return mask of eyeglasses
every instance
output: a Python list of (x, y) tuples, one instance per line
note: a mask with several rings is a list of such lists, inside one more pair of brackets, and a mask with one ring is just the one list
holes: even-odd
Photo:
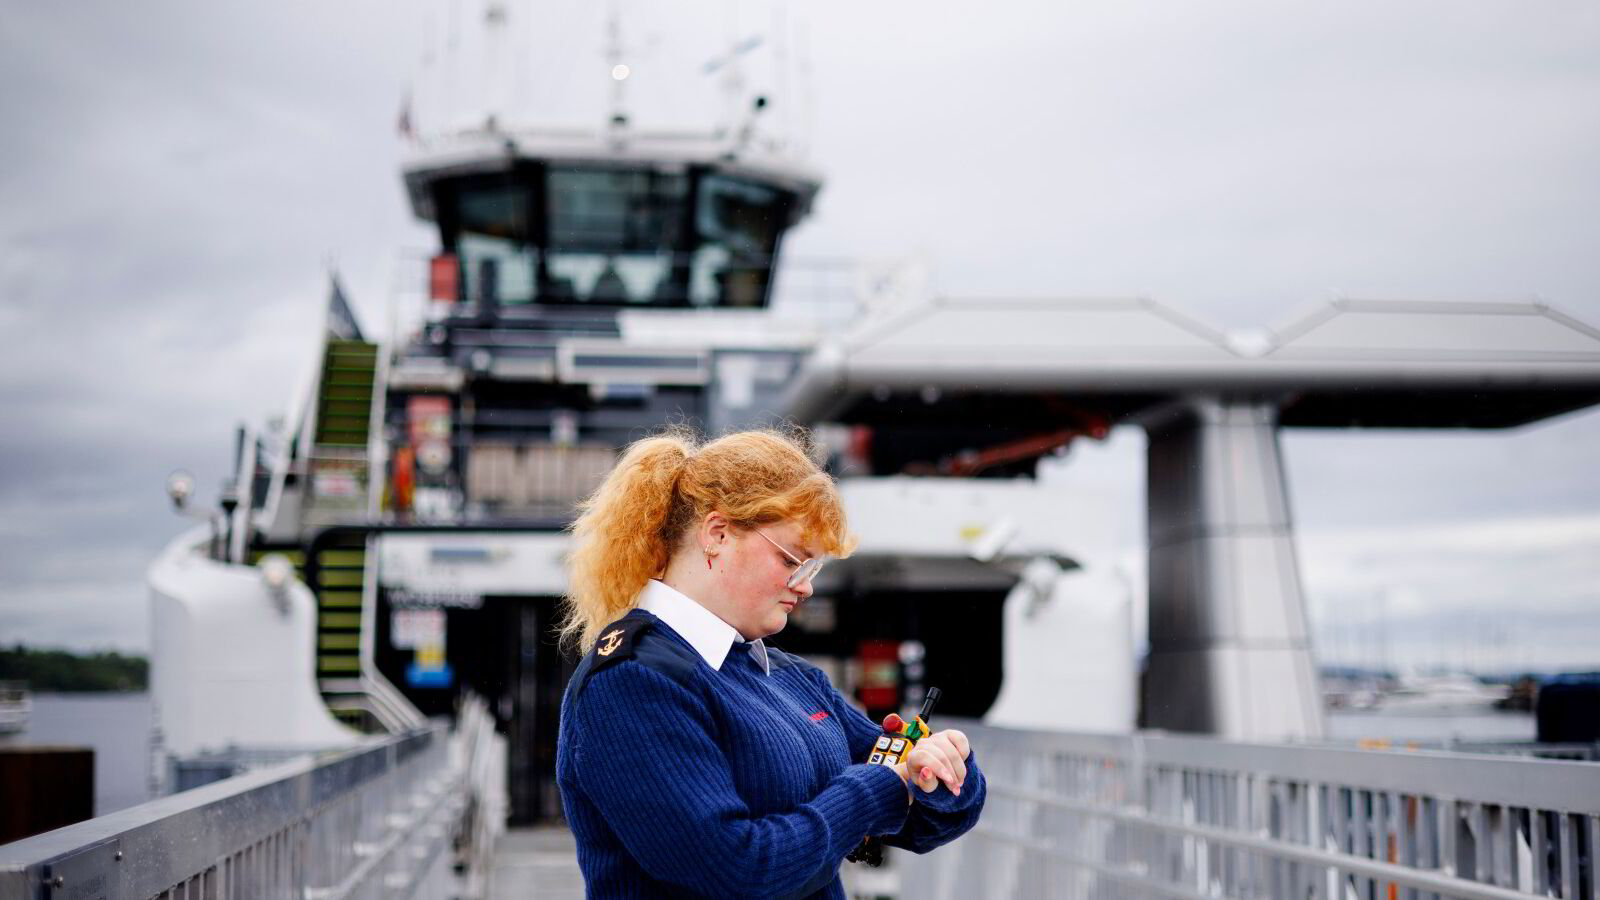
[(827, 560), (826, 556), (802, 560), (756, 528), (754, 532), (761, 536), (791, 560), (797, 563), (797, 567), (790, 575), (786, 582), (786, 586), (792, 590), (811, 582)]

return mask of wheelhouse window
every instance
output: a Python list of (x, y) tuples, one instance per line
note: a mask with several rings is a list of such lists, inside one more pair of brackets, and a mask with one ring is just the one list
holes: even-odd
[(764, 304), (778, 237), (786, 219), (785, 195), (776, 188), (719, 175), (707, 175), (701, 180), (695, 218), (698, 239), (691, 268), (690, 301), (696, 306), (758, 306)]
[(687, 174), (647, 170), (551, 168), (547, 175), (548, 242), (546, 264), (546, 296), (548, 300), (616, 305), (680, 304), (682, 291), (674, 286), (674, 258), (684, 245), (681, 236), (689, 185)]
[(676, 307), (758, 307), (766, 304), (775, 254), (795, 201), (793, 193), (754, 179), (725, 175), (696, 166), (635, 166), (528, 163), (506, 173), (465, 175), (442, 184), (437, 195), (443, 246), (459, 260), (459, 298), (485, 310), (528, 303)]
[(460, 192), (457, 204), (459, 228), (456, 245), (460, 258), (466, 298), (481, 304), (527, 304), (536, 297), (536, 254), (528, 214), (528, 190), (526, 186), (508, 182), (467, 187)]

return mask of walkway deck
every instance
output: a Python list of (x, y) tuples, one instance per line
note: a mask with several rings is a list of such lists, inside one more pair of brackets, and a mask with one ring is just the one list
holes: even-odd
[[(574, 840), (569, 830), (559, 826), (542, 826), (534, 828), (509, 830), (499, 841), (495, 849), (490, 878), (489, 900), (583, 900), (584, 886), (576, 861)], [(898, 897), (899, 880), (894, 868), (872, 869), (848, 864), (843, 867), (847, 895), (854, 897)]]
[(505, 833), (496, 844), (490, 878), (489, 900), (523, 900), (534, 897), (544, 900), (583, 900), (584, 885), (576, 860), (574, 838), (564, 826), (543, 826), (538, 828), (513, 829)]

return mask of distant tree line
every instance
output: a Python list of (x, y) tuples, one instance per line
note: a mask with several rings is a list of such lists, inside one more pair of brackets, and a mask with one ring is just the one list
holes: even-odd
[(124, 692), (146, 690), (148, 682), (148, 661), (144, 657), (124, 655), (116, 652), (100, 652), (82, 655), (62, 650), (28, 648), (20, 643), (11, 648), (0, 647), (0, 680), (13, 680), (27, 682), (30, 689), (36, 691), (80, 692)]

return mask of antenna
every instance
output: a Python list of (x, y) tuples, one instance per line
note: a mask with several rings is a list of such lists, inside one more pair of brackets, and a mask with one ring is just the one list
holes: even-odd
[(624, 48), (622, 43), (620, 17), (618, 0), (612, 0), (608, 7), (607, 24), (607, 37), (605, 53), (612, 81), (610, 95), (610, 112), (608, 124), (613, 141), (619, 144), (623, 141), (623, 136), (628, 120), (624, 105), (624, 83), (631, 73), (630, 67), (623, 61)]
[(802, 155), (809, 151), (811, 137), (815, 123), (815, 98), (813, 87), (810, 51), (810, 32), (808, 19), (802, 16), (797, 29), (797, 55), (796, 73), (799, 86), (796, 95), (801, 105), (800, 121), (794, 132), (800, 136), (797, 153)]
[(507, 46), (507, 24), (509, 13), (504, 0), (488, 0), (484, 10), (484, 32), (485, 38), (483, 75), (485, 82), (483, 87), (484, 107), (484, 128), (493, 132), (506, 116), (505, 90), (509, 79), (505, 70), (505, 62), (509, 52)]
[(791, 84), (791, 60), (789, 24), (786, 7), (778, 3), (773, 10), (774, 18), (773, 29), (775, 36), (774, 52), (777, 69), (777, 80), (776, 93), (780, 103), (777, 143), (781, 149), (788, 144), (792, 136), (794, 123), (788, 110), (796, 101)]
[(743, 57), (764, 45), (764, 36), (757, 34), (731, 42), (729, 50), (723, 54), (708, 61), (702, 65), (702, 74), (708, 76), (723, 72), (721, 83), (726, 109), (726, 119), (718, 134), (735, 134), (733, 152), (743, 148), (750, 138), (754, 124), (754, 119), (766, 105), (766, 97), (757, 97), (745, 113), (746, 117), (742, 123), (738, 122), (742, 100), (746, 85), (742, 63)]
[(457, 112), (460, 65), (460, 0), (450, 0), (446, 18), (445, 39), (444, 47), (445, 63), (444, 82), (441, 123), (448, 123)]
[(418, 143), (420, 115), (419, 107), (432, 112), (428, 104), (436, 99), (432, 94), (437, 92), (439, 79), (435, 67), (437, 62), (436, 33), (436, 11), (430, 8), (422, 11), (420, 48), (413, 77), (407, 82), (398, 129), (407, 140), (414, 144)]

